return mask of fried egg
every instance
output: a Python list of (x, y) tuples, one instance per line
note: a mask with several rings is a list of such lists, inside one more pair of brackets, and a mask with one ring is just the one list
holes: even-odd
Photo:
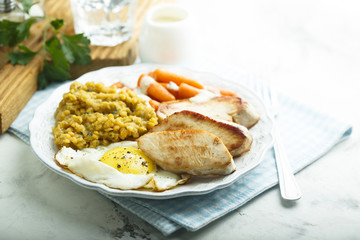
[(184, 184), (190, 177), (189, 175), (180, 175), (163, 170), (157, 167), (154, 161), (147, 157), (138, 147), (136, 141), (122, 141), (124, 142), (114, 143), (107, 146), (99, 146), (96, 148), (87, 148), (80, 150), (76, 150), (66, 147), (61, 148), (55, 155), (55, 160), (63, 167), (83, 178), (92, 182), (103, 184), (109, 187), (125, 190), (144, 188), (149, 190), (162, 191), (172, 188), (180, 184)]

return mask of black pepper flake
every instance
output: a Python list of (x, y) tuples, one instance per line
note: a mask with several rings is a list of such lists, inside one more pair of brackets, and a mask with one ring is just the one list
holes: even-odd
[(128, 151), (126, 152), (129, 154), (132, 152)]
[(119, 164), (117, 164), (117, 168), (120, 168), (122, 166)]

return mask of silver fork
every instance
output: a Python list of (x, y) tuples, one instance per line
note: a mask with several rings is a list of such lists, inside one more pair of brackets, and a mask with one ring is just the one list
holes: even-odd
[(278, 104), (276, 94), (274, 90), (270, 86), (270, 85), (265, 83), (261, 77), (256, 77), (254, 80), (255, 84), (255, 88), (262, 98), (266, 108), (267, 108), (274, 118), (274, 146), (275, 158), (277, 169), (280, 188), (281, 195), (283, 199), (288, 200), (297, 200), (301, 198), (302, 194), (289, 163), (289, 160), (287, 156), (286, 152), (282, 143), (281, 137), (278, 132), (276, 121), (276, 117), (278, 113)]

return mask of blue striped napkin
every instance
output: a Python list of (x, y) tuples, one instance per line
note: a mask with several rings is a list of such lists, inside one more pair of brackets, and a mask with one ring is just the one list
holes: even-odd
[[(183, 227), (189, 231), (196, 231), (213, 221), (238, 208), (260, 194), (278, 183), (277, 174), (274, 158), (273, 151), (269, 150), (261, 164), (229, 187), (205, 195), (184, 197), (165, 200), (154, 200), (137, 198), (105, 196), (146, 221), (167, 236)], [(280, 132), (284, 140), (284, 144), (291, 162), (292, 169), (296, 172), (301, 170), (325, 154), (335, 145), (350, 136), (352, 130), (351, 126), (325, 114), (319, 113), (285, 95), (279, 95), (280, 114), (277, 120)], [(53, 85), (45, 90), (36, 92), (24, 109), (8, 130), (29, 144), (29, 134), (28, 125), (37, 106), (41, 104), (52, 92), (59, 85)]]

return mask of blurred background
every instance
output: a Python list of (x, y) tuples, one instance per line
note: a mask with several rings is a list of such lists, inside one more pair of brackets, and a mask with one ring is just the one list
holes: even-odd
[[(276, 87), (296, 98), (311, 105), (316, 108), (331, 112), (342, 118), (352, 117), (355, 111), (349, 111), (360, 89), (359, 73), (360, 59), (360, 16), (359, 11), (360, 3), (356, 1), (340, 1), (336, 0), (326, 1), (321, 0), (309, 1), (285, 1), (281, 0), (267, 1), (263, 0), (247, 1), (234, 1), (230, 0), (218, 1), (210, 0), (185, 1), (179, 1), (189, 5), (196, 14), (199, 28), (198, 33), (200, 43), (198, 49), (198, 61), (214, 61), (218, 64), (225, 65), (243, 72), (260, 74), (272, 78)], [(355, 110), (357, 118), (360, 121), (359, 111)], [(297, 90), (305, 88), (306, 92)]]

